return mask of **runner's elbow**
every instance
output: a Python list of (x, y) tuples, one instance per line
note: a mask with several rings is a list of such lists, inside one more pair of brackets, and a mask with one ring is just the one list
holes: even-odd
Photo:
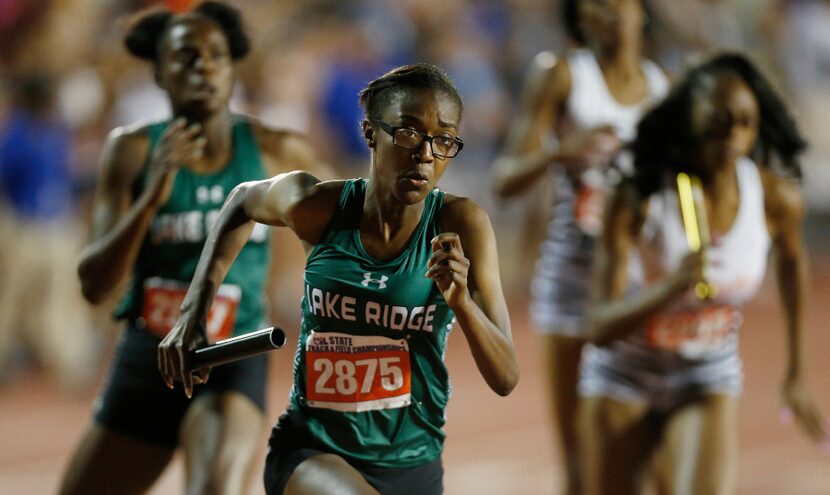
[(77, 268), (77, 274), (79, 278), (81, 286), (81, 291), (84, 298), (91, 304), (97, 304), (100, 302), (101, 296), (91, 275), (91, 269), (89, 261), (85, 259), (80, 261)]
[(101, 266), (91, 258), (82, 258), (78, 265), (77, 272), (80, 282), (81, 288), (81, 292), (85, 300), (91, 304), (96, 305), (103, 303), (108, 297), (114, 287), (118, 285), (118, 280), (114, 280), (111, 272), (106, 269), (102, 270)]
[(520, 191), (512, 179), (499, 169), (503, 168), (497, 165), (492, 179), (492, 191), (499, 199), (506, 199), (517, 195)]
[(604, 321), (598, 310), (590, 310), (589, 308), (587, 316), (586, 341), (591, 344), (598, 347), (605, 347), (612, 343), (613, 339), (609, 337), (608, 325)]
[(97, 305), (104, 301), (107, 292), (102, 289), (99, 284), (94, 283), (82, 276), (81, 279), (81, 291), (84, 299), (93, 305)]
[(498, 395), (504, 397), (508, 396), (514, 390), (518, 383), (519, 377), (519, 373), (518, 368), (514, 368), (514, 369), (505, 374), (490, 384), (490, 388)]

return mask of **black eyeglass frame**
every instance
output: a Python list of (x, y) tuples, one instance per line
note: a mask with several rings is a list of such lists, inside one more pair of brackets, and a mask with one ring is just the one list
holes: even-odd
[[(372, 125), (376, 125), (393, 138), (393, 144), (401, 148), (410, 150), (419, 148), (426, 139), (430, 144), (430, 148), (434, 156), (447, 159), (456, 157), (464, 147), (464, 141), (458, 137), (450, 138), (446, 136), (431, 136), (407, 126), (393, 126), (385, 122), (378, 120), (371, 120)], [(413, 132), (421, 136), (421, 139), (417, 145), (413, 147), (404, 146), (396, 142), (396, 136), (397, 130), (405, 129)], [(457, 149), (453, 155), (446, 155), (436, 152), (434, 146), (433, 141), (436, 137), (440, 137), (453, 140), (457, 146)]]

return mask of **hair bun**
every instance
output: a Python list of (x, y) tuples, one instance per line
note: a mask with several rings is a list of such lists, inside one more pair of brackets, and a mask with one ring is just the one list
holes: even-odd
[(124, 41), (126, 47), (130, 53), (139, 58), (150, 60), (155, 60), (157, 55), (158, 41), (166, 29), (173, 15), (170, 11), (158, 8), (155, 8), (151, 10), (143, 13), (132, 21), (129, 29)]

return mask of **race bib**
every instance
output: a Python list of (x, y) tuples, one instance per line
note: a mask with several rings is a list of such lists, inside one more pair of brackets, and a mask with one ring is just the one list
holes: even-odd
[(395, 339), (378, 336), (361, 336), (327, 332), (323, 333), (311, 332), (306, 342), (306, 396), (308, 406), (347, 412), (357, 412), (405, 407), (411, 403), (411, 379), (409, 346), (405, 338)]
[(602, 225), (602, 221), (605, 193), (603, 189), (583, 184), (578, 189), (574, 204), (574, 215), (577, 226), (585, 233), (592, 236), (600, 235)]
[[(145, 280), (143, 304), (141, 316), (144, 321), (146, 329), (159, 336), (164, 337), (172, 328), (179, 316), (181, 305), (185, 297), (188, 285), (181, 282), (154, 277)], [(227, 284), (223, 284), (219, 288), (207, 318), (207, 335), (210, 343), (225, 339), (232, 336), (238, 307), (241, 296), (241, 290), (239, 286)]]
[(646, 340), (650, 346), (661, 349), (674, 351), (689, 356), (699, 356), (706, 352), (717, 349), (731, 335), (736, 332), (740, 322), (740, 314), (734, 307), (726, 305), (718, 305), (699, 309), (658, 315), (650, 320), (646, 327)]

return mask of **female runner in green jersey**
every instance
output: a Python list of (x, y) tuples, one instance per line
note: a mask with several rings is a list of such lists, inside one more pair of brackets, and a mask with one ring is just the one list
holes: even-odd
[[(155, 123), (136, 123), (113, 130), (104, 149), (93, 215), (92, 240), (81, 255), (78, 271), (85, 297), (95, 305), (117, 294), (124, 284), (127, 289), (116, 314), (126, 325), (105, 386), (95, 406), (94, 418), (69, 461), (59, 491), (63, 495), (99, 493), (145, 494), (168, 466), (179, 446), (185, 455), (185, 493), (245, 494), (265, 418), (266, 359), (252, 359), (224, 367), (190, 400), (166, 388), (156, 373), (156, 348), (175, 322), (177, 311), (196, 266), (210, 225), (230, 191), (242, 181), (261, 179), (298, 168), (321, 170), (308, 139), (295, 133), (270, 128), (252, 118), (232, 113), (229, 108), (235, 77), (234, 62), (245, 56), (250, 45), (238, 10), (219, 2), (202, 2), (191, 11), (175, 14), (162, 8), (139, 13), (124, 39), (130, 54), (151, 62), (157, 83), (168, 97), (172, 120)], [(210, 321), (210, 338), (220, 338), (255, 328), (265, 317), (262, 297), (268, 271), (268, 228), (260, 226), (241, 250), (239, 261), (226, 279)]]
[(463, 332), (479, 370), (491, 389), (502, 396), (510, 393), (518, 381), (518, 365), (510, 331), (509, 317), (501, 286), (495, 238), (487, 213), (468, 198), (452, 196), (436, 188), (438, 181), (464, 143), (457, 137), (463, 105), (455, 87), (442, 71), (428, 64), (399, 67), (370, 83), (359, 96), (366, 114), (361, 129), (372, 154), (368, 178), (323, 182), (306, 172), (298, 171), (240, 185), (230, 194), (208, 239), (182, 307), (181, 317), (159, 348), (159, 368), (169, 387), (181, 380), (188, 396), (209, 370), (191, 376), (187, 352), (204, 340), (203, 320), (216, 292), (256, 222), (291, 228), (306, 246), (305, 292), (302, 303), (303, 321), (295, 359), (294, 382), (289, 407), (273, 430), (264, 476), (267, 493), (362, 493), (429, 494), (442, 492), (441, 456), (449, 380), (443, 357), (453, 319)]

